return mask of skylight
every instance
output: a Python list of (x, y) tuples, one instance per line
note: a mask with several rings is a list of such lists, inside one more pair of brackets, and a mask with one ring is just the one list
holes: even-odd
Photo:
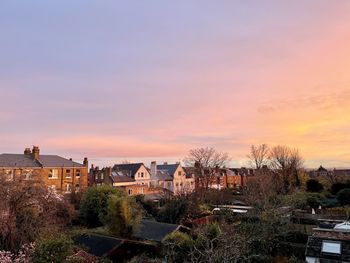
[(341, 243), (339, 242), (327, 241), (323, 241), (322, 244), (322, 252), (326, 253), (341, 254)]

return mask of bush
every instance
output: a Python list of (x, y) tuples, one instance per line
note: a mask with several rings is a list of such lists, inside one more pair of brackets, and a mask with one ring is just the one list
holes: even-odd
[(190, 212), (190, 201), (185, 198), (181, 197), (177, 197), (179, 198), (172, 199), (167, 202), (160, 210), (157, 217), (157, 221), (176, 224), (174, 223), (180, 223), (187, 217)]
[(345, 205), (350, 205), (350, 188), (346, 188), (338, 192), (337, 196), (337, 200), (338, 200), (340, 204)]
[(110, 195), (126, 196), (126, 193), (122, 190), (114, 188), (113, 187), (104, 185), (105, 186), (92, 187), (87, 190), (82, 199), (80, 206), (80, 216), (82, 223), (89, 227), (97, 227), (103, 225), (101, 220), (105, 217), (107, 213), (108, 199)]
[(188, 256), (190, 252), (193, 247), (194, 243), (193, 239), (188, 235), (184, 233), (180, 232), (173, 232), (165, 237), (163, 241), (163, 244), (165, 248), (165, 256), (169, 262), (186, 262), (188, 258)]
[(306, 199), (307, 205), (312, 208), (318, 208), (321, 204), (321, 200), (319, 195), (315, 194), (309, 194)]
[(350, 182), (348, 181), (344, 183), (336, 183), (331, 186), (331, 192), (334, 196), (335, 195), (341, 190), (346, 188), (350, 188)]
[(103, 220), (106, 225), (111, 233), (117, 236), (124, 237), (130, 237), (139, 225), (142, 215), (141, 210), (133, 197), (114, 195), (109, 196), (108, 204), (107, 213)]
[(53, 237), (42, 240), (36, 245), (32, 261), (34, 263), (48, 263), (46, 262), (54, 263), (58, 263), (65, 262), (66, 258), (70, 255), (72, 251), (73, 241), (63, 236), (58, 237)]
[(306, 184), (307, 192), (321, 192), (324, 188), (322, 184), (317, 180), (313, 179), (309, 179), (311, 180), (308, 180)]

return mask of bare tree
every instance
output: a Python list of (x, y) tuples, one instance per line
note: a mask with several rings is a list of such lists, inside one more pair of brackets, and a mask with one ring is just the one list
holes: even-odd
[(300, 155), (298, 150), (284, 146), (279, 145), (274, 147), (270, 150), (270, 167), (277, 173), (282, 177), (285, 192), (288, 192), (292, 186), (299, 187), (300, 185), (299, 173), (303, 166), (304, 161)]
[(22, 177), (14, 178), (10, 180), (4, 176), (0, 175), (0, 249), (4, 249), (9, 251), (13, 251), (19, 248), (24, 244), (35, 241), (43, 232), (51, 232), (60, 225), (66, 223), (67, 216), (70, 219), (72, 211), (70, 206), (66, 203), (64, 199), (49, 191), (45, 185), (40, 180), (34, 179), (26, 179)]
[(267, 165), (269, 160), (269, 149), (267, 145), (266, 144), (262, 144), (257, 146), (253, 145), (252, 145), (250, 149), (250, 153), (247, 156), (249, 159), (250, 164), (254, 169), (259, 170), (263, 168), (263, 166)]
[(188, 156), (185, 160), (186, 165), (194, 167), (194, 173), (201, 186), (201, 188), (208, 189), (219, 169), (225, 166), (229, 159), (228, 153), (223, 152), (219, 152), (212, 148), (207, 147), (205, 148), (201, 148), (191, 149)]

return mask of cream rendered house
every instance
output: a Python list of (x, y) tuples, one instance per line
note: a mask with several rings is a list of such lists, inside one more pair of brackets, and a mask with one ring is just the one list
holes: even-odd
[(169, 164), (165, 163), (161, 165), (157, 165), (156, 162), (152, 162), (150, 171), (152, 180), (157, 182), (157, 185), (170, 191), (177, 195), (179, 194), (193, 192), (195, 189), (195, 181), (192, 176), (188, 176), (183, 168), (180, 163), (173, 164)]
[[(129, 164), (117, 164), (113, 166), (112, 171), (115, 175), (115, 176), (128, 177), (138, 185), (145, 185), (149, 187), (150, 186), (151, 176), (148, 170), (144, 164), (142, 163), (131, 163)], [(122, 182), (123, 184), (128, 183), (126, 182)]]

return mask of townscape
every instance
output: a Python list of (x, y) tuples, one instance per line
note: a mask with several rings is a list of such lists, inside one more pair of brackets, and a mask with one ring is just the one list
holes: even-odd
[(327, 169), (321, 166), (316, 169), (306, 169), (299, 151), (285, 146), (269, 147), (263, 144), (251, 147), (247, 155), (248, 167), (235, 168), (225, 167), (229, 160), (229, 155), (207, 147), (190, 150), (182, 163), (167, 163), (157, 164), (154, 160), (148, 168), (144, 163), (130, 163), (125, 161), (112, 167), (96, 167), (85, 157), (81, 163), (60, 156), (41, 154), (39, 147), (26, 148), (22, 154), (0, 154), (1, 231), (0, 240), (0, 262), (305, 262), (316, 262), (321, 259), (346, 262), (350, 257), (350, 225), (348, 221), (350, 213), (350, 169)]
[(175, 0), (0, 0), (0, 263), (350, 263), (350, 0)]

